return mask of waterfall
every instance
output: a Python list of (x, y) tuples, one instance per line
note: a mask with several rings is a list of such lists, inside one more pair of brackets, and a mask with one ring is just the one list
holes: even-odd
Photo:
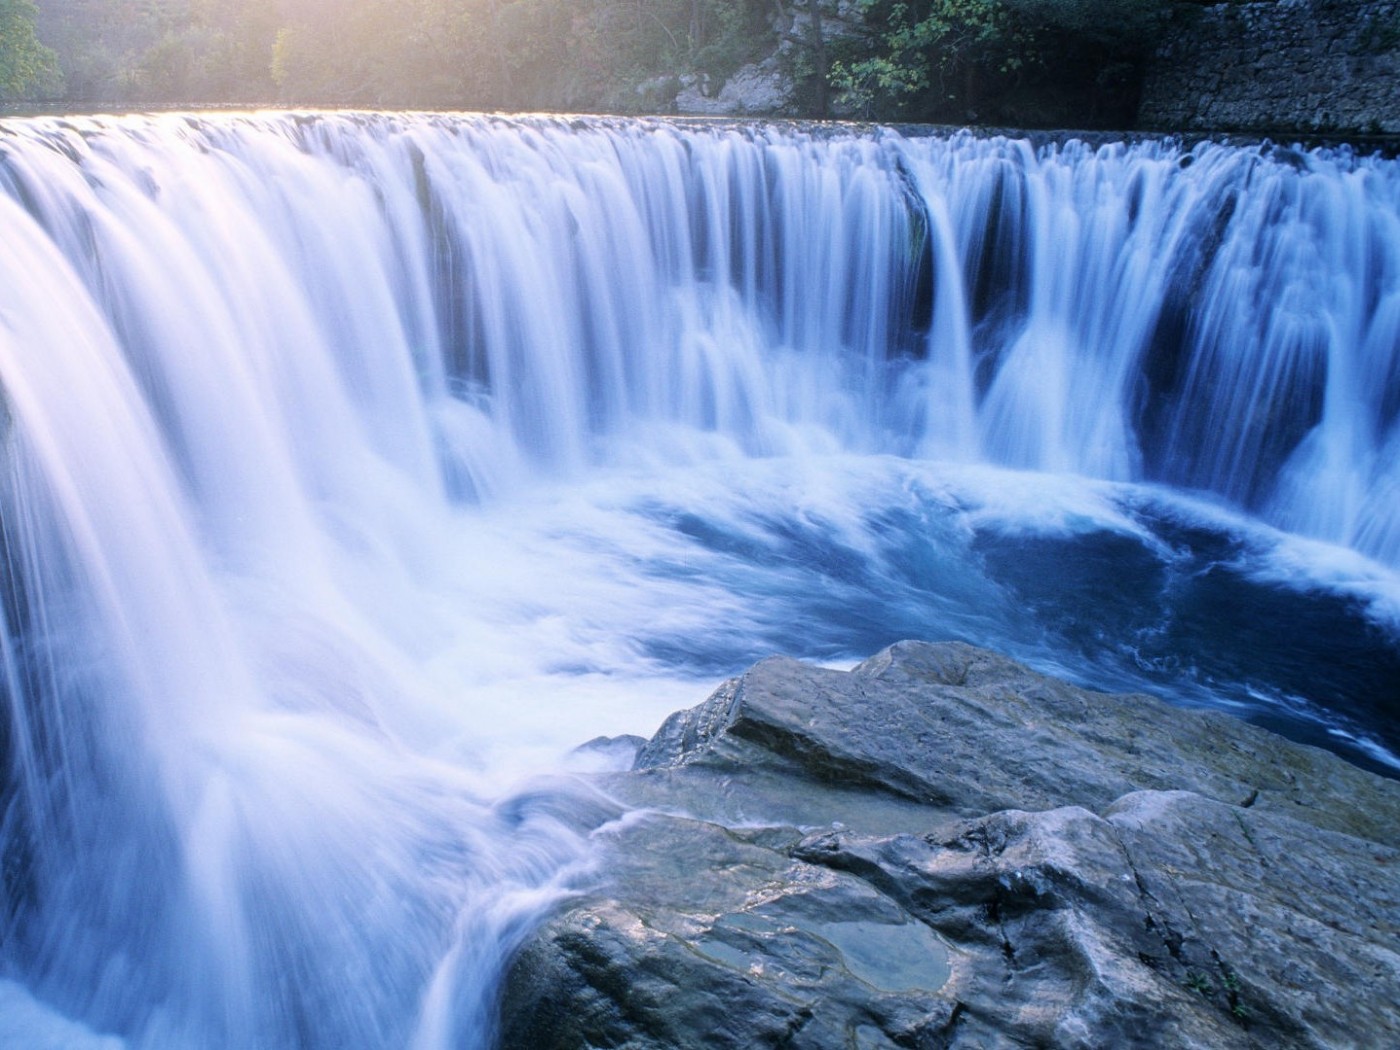
[[(578, 471), (606, 456), (609, 439), (675, 426), (717, 434), (753, 455), (818, 447), (996, 463), (1110, 479), (1158, 482), (1211, 493), (1273, 524), (1398, 565), (1395, 455), (1400, 328), (1400, 175), (1394, 162), (1348, 154), (1149, 143), (1033, 148), (1025, 141), (610, 122), (324, 115), (15, 122), (5, 137), (4, 186), (63, 254), (112, 330), (189, 480), (207, 500), (216, 474), (227, 498), (274, 508), (282, 530), (294, 495), (246, 501), (213, 411), (242, 419), (259, 488), (309, 483), (363, 504), (356, 457), (366, 456), (426, 497), (483, 498), (525, 476)], [(189, 354), (186, 325), (202, 328), (199, 356)]]
[(596, 732), (644, 731), (752, 657), (777, 647), (814, 659), (851, 659), (905, 635), (968, 637), (1105, 688), (1152, 688), (1185, 703), (1220, 705), (1394, 770), (1400, 639), (1400, 163), (1350, 153), (1171, 142), (1040, 145), (1003, 137), (622, 120), (326, 113), (40, 119), (0, 123), (0, 535), (4, 548), (0, 643), (0, 1043), (143, 1048), (489, 1046), (494, 992), (513, 945), (590, 870), (587, 835), (565, 809), (603, 807), (563, 781), (521, 782)]

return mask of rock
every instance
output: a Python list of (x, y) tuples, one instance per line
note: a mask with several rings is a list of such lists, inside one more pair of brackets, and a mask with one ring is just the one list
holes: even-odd
[[(863, 875), (945, 939), (964, 959), (945, 991), (965, 1007), (980, 1039), (1004, 1038), (1019, 1044), (1061, 1046), (1390, 1046), (1400, 1029), (1400, 1012), (1382, 989), (1400, 977), (1398, 852), (1275, 816), (1245, 812), (1188, 792), (1144, 791), (1125, 796), (1103, 818), (1076, 806), (1035, 813), (1008, 811), (967, 823), (950, 834), (873, 839), (829, 834), (801, 844), (795, 856)], [(1358, 1009), (1384, 1024), (1347, 1042), (1338, 1035)]]
[(692, 77), (686, 78), (675, 98), (674, 107), (677, 113), (686, 115), (760, 116), (781, 115), (792, 111), (796, 86), (780, 57), (775, 54), (758, 63), (751, 63), (742, 67), (726, 80), (718, 92), (712, 95), (704, 90), (707, 85)]
[(635, 764), (636, 756), (647, 743), (644, 738), (632, 735), (624, 735), (615, 737), (599, 736), (575, 747), (566, 760), (567, 769), (579, 772), (594, 772), (617, 771), (628, 769)]
[[(931, 930), (857, 876), (787, 858), (787, 850), (708, 823), (658, 814), (620, 832), (612, 844), (614, 895), (575, 906), (551, 924), (517, 961), (506, 1006), (505, 1046), (547, 1049), (603, 1046), (826, 1047), (843, 1045), (852, 1017), (876, 1017), (897, 1031), (925, 1026), (930, 1015), (949, 1015), (953, 1004), (937, 992), (947, 978), (945, 950)], [(884, 956), (902, 956), (898, 966)]]
[[(810, 16), (805, 9), (783, 10), (780, 4), (774, 11), (770, 24), (778, 43), (775, 50), (760, 61), (745, 64), (719, 85), (712, 83), (708, 74), (689, 74), (680, 78), (672, 107), (680, 115), (714, 116), (775, 116), (798, 117), (806, 115), (793, 71), (794, 67), (808, 61), (807, 48), (812, 35)], [(834, 11), (824, 13), (821, 25), (822, 37), (829, 48), (856, 45), (868, 37), (864, 12), (854, 0), (840, 0)]]
[(1400, 132), (1400, 97), (1393, 87), (1400, 70), (1400, 0), (1258, 0), (1244, 3), (1217, 3), (1195, 10), (1190, 18), (1180, 18), (1146, 68), (1136, 126), (1175, 131), (1236, 131), (1344, 135), (1392, 135)]
[(779, 659), (764, 661), (690, 711), (673, 716), (639, 752), (633, 772), (598, 775), (597, 787), (633, 810), (596, 831), (605, 878), (536, 933), (513, 965), (502, 1009), (503, 1045), (509, 1048), (658, 1047), (1273, 1047), (1400, 1046), (1400, 785), (1223, 716), (1182, 711), (1141, 696), (1114, 697), (1081, 690), (970, 646), (900, 643), (846, 673)]
[(1396, 801), (1400, 785), (1367, 774), (1325, 751), (1296, 745), (1223, 714), (1183, 711), (1144, 695), (1110, 696), (1080, 689), (969, 645), (902, 642), (867, 660), (848, 673), (809, 666), (783, 658), (768, 659), (720, 689), (699, 707), (671, 716), (637, 757), (638, 770), (694, 768), (733, 774), (796, 767), (806, 781), (867, 789), (964, 816), (1010, 808), (1046, 809), (1072, 804), (1099, 811), (1124, 794), (1144, 788), (1189, 790), (1231, 804), (1253, 795), (1252, 806), (1292, 814), (1307, 808), (1310, 823), (1400, 845), (1400, 827), (1377, 808)]

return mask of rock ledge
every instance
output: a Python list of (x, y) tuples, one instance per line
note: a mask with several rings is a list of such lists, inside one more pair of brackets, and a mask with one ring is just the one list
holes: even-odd
[(722, 686), (700, 706), (673, 716), (638, 751), (633, 771), (590, 778), (611, 806), (594, 807), (605, 878), (537, 932), (513, 964), (502, 1009), (503, 1045), (509, 1048), (662, 1047), (1394, 1047), (1400, 1036), (1400, 785), (1227, 717), (1173, 709), (1145, 696), (1110, 696), (1081, 690), (969, 645), (904, 642), (843, 673), (772, 658)]

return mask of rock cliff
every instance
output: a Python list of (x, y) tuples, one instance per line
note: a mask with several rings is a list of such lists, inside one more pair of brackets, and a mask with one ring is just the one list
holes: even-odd
[(672, 716), (651, 741), (610, 744), (637, 755), (631, 771), (592, 775), (590, 819), (601, 854), (600, 879), (535, 934), (514, 963), (502, 1009), (506, 1048), (663, 1047), (1396, 1047), (1400, 1034), (1400, 785), (1219, 714), (1179, 711), (1147, 697), (1088, 693), (966, 644), (900, 643), (845, 673), (774, 658), (759, 664), (692, 710)]

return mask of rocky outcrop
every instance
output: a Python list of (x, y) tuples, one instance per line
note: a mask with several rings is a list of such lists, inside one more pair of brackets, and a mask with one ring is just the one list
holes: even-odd
[[(806, 4), (788, 9), (776, 4), (770, 25), (776, 43), (773, 51), (760, 61), (747, 63), (717, 84), (706, 75), (692, 74), (682, 77), (669, 110), (679, 115), (808, 117), (820, 115), (813, 112), (811, 101), (802, 99), (797, 70), (804, 66), (811, 67), (813, 46), (819, 32), (822, 45), (829, 49), (867, 36), (862, 8), (850, 0), (823, 0), (819, 29), (815, 32), (810, 8)], [(850, 116), (838, 105), (831, 105), (831, 116)]]
[(597, 830), (603, 877), (537, 933), (515, 962), (502, 1009), (504, 1045), (511, 1048), (656, 1047), (1380, 1047), (1400, 1044), (1400, 785), (1224, 716), (1171, 709), (1147, 697), (1089, 693), (968, 645), (901, 643), (845, 673), (778, 659), (763, 662), (694, 709), (674, 716), (639, 750), (631, 772), (594, 775), (592, 784), (615, 808)]
[(795, 104), (796, 84), (783, 59), (778, 53), (759, 62), (745, 65), (724, 81), (717, 91), (706, 93), (711, 83), (695, 74), (680, 79), (680, 89), (675, 97), (673, 107), (676, 113), (686, 115), (760, 116), (783, 115), (792, 112)]
[(1142, 128), (1170, 130), (1226, 130), (1376, 135), (1400, 132), (1400, 0), (1269, 0), (1249, 3), (1222, 3), (1202, 10), (1170, 36), (1148, 70), (1137, 122)]

